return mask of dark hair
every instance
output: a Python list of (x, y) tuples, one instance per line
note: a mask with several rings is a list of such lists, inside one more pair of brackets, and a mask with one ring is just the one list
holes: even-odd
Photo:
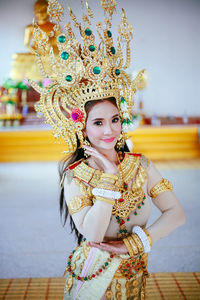
[[(79, 160), (83, 158), (86, 158), (84, 154), (84, 150), (80, 147), (79, 149), (80, 143), (77, 136), (77, 148), (75, 152), (72, 155), (65, 158), (59, 162), (59, 167), (58, 169), (60, 178), (60, 182), (61, 180), (65, 171), (68, 166)], [(64, 193), (64, 186), (62, 185), (60, 192), (60, 211), (61, 221), (63, 218), (63, 226), (64, 226), (67, 220), (69, 213), (67, 205), (65, 200)], [(116, 101), (117, 100), (113, 97), (110, 98), (98, 100), (94, 100), (86, 102), (85, 107), (85, 109), (87, 116), (90, 111), (96, 104), (101, 103), (105, 101), (108, 101), (112, 103), (117, 107)], [(74, 232), (77, 240), (79, 244), (83, 238), (82, 234), (79, 233), (71, 216), (70, 214), (70, 221), (71, 233)], [(115, 148), (117, 152), (120, 151), (125, 152), (129, 152), (129, 150), (126, 144), (126, 142), (124, 146), (124, 147), (120, 149)]]

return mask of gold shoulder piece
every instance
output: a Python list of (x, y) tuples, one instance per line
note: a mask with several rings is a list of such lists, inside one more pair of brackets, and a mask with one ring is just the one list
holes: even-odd
[(95, 171), (95, 169), (91, 168), (88, 166), (83, 162), (81, 163), (73, 169), (73, 173), (74, 177), (78, 178), (80, 180), (86, 182), (84, 183), (89, 183), (94, 175)]
[(69, 202), (68, 207), (70, 215), (74, 215), (73, 214), (78, 212), (82, 210), (83, 208), (87, 206), (91, 206), (93, 205), (92, 200), (84, 196), (74, 196), (76, 197), (72, 197)]
[(173, 186), (172, 185), (168, 180), (163, 178), (163, 179), (158, 182), (150, 191), (150, 194), (151, 198), (155, 198), (160, 194), (166, 191), (171, 191), (173, 190)]

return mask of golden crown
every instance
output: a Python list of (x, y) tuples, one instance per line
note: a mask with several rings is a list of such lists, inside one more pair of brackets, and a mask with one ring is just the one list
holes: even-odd
[[(83, 21), (83, 25), (79, 22), (69, 6), (68, 9), (69, 15), (75, 27), (79, 30), (82, 41), (82, 45), (78, 41), (72, 29), (70, 22), (64, 26), (65, 33), (59, 24), (65, 10), (57, 0), (48, 0), (48, 13), (52, 20), (55, 24), (54, 31), (50, 32), (50, 36), (57, 36), (58, 55), (54, 53), (53, 47), (49, 47), (49, 37), (34, 22), (34, 39), (38, 46), (36, 52), (36, 58), (42, 77), (50, 79), (50, 84), (45, 87), (41, 87), (33, 81), (29, 80), (30, 84), (41, 94), (40, 99), (35, 106), (36, 111), (43, 114), (47, 123), (51, 125), (55, 137), (64, 139), (68, 146), (67, 153), (73, 153), (77, 148), (77, 137), (81, 147), (84, 141), (82, 130), (85, 126), (86, 115), (85, 108), (85, 104), (87, 101), (103, 99), (111, 97), (115, 97), (122, 123), (122, 133), (128, 132), (133, 126), (131, 119), (131, 108), (133, 104), (133, 97), (143, 74), (144, 70), (140, 71), (132, 82), (129, 74), (124, 71), (130, 66), (130, 42), (132, 38), (133, 28), (128, 21), (124, 9), (122, 9), (122, 18), (118, 30), (117, 47), (114, 46), (111, 29), (112, 16), (116, 8), (116, 2), (113, 0), (101, 0), (101, 6), (104, 10), (104, 26), (100, 22), (96, 24), (96, 29), (100, 42), (97, 46), (95, 42), (95, 36), (91, 26), (91, 20), (94, 15), (86, 0), (84, 4), (86, 12), (82, 17)], [(45, 70), (42, 58), (49, 55), (49, 63), (48, 70)], [(125, 59), (123, 57), (123, 53), (121, 43), (125, 43), (126, 50)]]

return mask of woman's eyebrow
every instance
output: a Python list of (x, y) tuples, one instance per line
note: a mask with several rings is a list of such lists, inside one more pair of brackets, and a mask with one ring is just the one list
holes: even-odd
[[(104, 120), (104, 118), (96, 118), (91, 121), (101, 120)], [(119, 114), (116, 114), (111, 117), (113, 118), (117, 116), (119, 116)]]

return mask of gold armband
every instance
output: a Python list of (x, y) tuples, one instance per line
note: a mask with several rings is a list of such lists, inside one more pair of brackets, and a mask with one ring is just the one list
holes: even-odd
[(72, 215), (77, 212), (82, 211), (80, 210), (87, 206), (91, 206), (93, 205), (92, 200), (84, 196), (74, 196), (76, 197), (72, 197), (69, 202), (68, 207), (70, 215)]
[(168, 180), (163, 178), (163, 179), (158, 182), (150, 191), (150, 194), (151, 198), (155, 198), (160, 194), (166, 191), (172, 191), (173, 189), (172, 185)]

